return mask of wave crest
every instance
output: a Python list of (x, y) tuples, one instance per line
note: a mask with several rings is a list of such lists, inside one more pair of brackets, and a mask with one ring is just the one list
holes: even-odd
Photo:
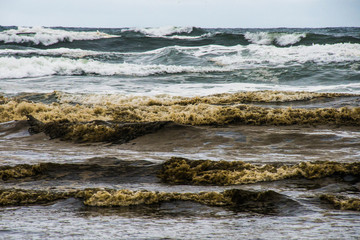
[(122, 31), (132, 31), (141, 33), (148, 36), (157, 37), (169, 36), (175, 34), (187, 33), (187, 34), (192, 32), (194, 28), (192, 27), (185, 27), (167, 26), (162, 26), (164, 27), (150, 28), (142, 28), (126, 29)]
[(356, 44), (344, 43), (344, 44), (301, 46), (296, 46), (289, 48), (279, 48), (275, 46), (263, 46), (259, 45), (239, 46), (233, 47), (233, 54), (229, 54), (221, 56), (217, 56), (210, 59), (218, 65), (225, 66), (230, 65), (239, 67), (242, 66), (258, 66), (259, 64), (263, 64), (267, 66), (278, 66), (298, 64), (302, 64), (308, 62), (313, 62), (319, 64), (324, 64), (346, 62), (359, 61), (360, 51), (360, 45)]
[(197, 73), (215, 72), (227, 71), (218, 67), (202, 67), (186, 66), (164, 65), (147, 65), (123, 63), (115, 64), (117, 63), (108, 63), (92, 60), (82, 59), (76, 60), (64, 58), (39, 57), (23, 58), (19, 59), (14, 57), (4, 57), (0, 59), (0, 78), (7, 78), (11, 79), (15, 78), (36, 77), (54, 75), (92, 75), (111, 76), (115, 75), (136, 76), (145, 76), (161, 74)]
[(0, 32), (0, 41), (7, 43), (31, 43), (37, 45), (41, 44), (47, 46), (55, 44), (59, 42), (64, 42), (66, 41), (71, 42), (77, 40), (93, 40), (105, 38), (118, 37), (97, 31), (93, 32), (83, 32), (69, 31), (57, 29), (53, 29), (40, 27), (18, 27), (18, 29), (12, 29)]
[(164, 182), (179, 184), (195, 184), (200, 185), (202, 184), (223, 185), (246, 184), (267, 181), (274, 181), (292, 178), (298, 178), (315, 179), (339, 175), (349, 175), (359, 176), (360, 163), (318, 162), (304, 162), (291, 166), (284, 165), (280, 166), (274, 165), (266, 165), (260, 166), (254, 165), (240, 161), (235, 161), (231, 162), (225, 161), (195, 160), (190, 160), (183, 158), (178, 158), (174, 157), (165, 162), (159, 176)]
[[(240, 45), (231, 47), (212, 45), (200, 47), (167, 47), (141, 53), (119, 53), (88, 51), (79, 49), (67, 49), (63, 48), (52, 50), (0, 50), (0, 55), (6, 55), (0, 58), (0, 78), (11, 78), (36, 77), (54, 75), (96, 75), (111, 76), (115, 75), (136, 76), (147, 76), (161, 74), (200, 73), (241, 71), (243, 69), (262, 66), (273, 67), (292, 66), (309, 62), (319, 64), (355, 62), (360, 60), (360, 44), (355, 44), (343, 43), (345, 44), (301, 46), (296, 46), (289, 48), (280, 48), (273, 46), (252, 45), (244, 46)], [(121, 62), (121, 63), (102, 62), (101, 56)], [(179, 62), (179, 55), (188, 59), (190, 63)], [(34, 54), (43, 56), (38, 56), (22, 58), (12, 57), (20, 55), (28, 56)], [(171, 58), (173, 65), (168, 65)]]
[(295, 44), (301, 41), (301, 39), (305, 38), (307, 34), (303, 33), (294, 33), (290, 34), (286, 33), (279, 33), (259, 32), (252, 33), (250, 32), (246, 32), (244, 36), (247, 40), (254, 44), (265, 45), (270, 45), (275, 43), (276, 44), (282, 46), (286, 46)]

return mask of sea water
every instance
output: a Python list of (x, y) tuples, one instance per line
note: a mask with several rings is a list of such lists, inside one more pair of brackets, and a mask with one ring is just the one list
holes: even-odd
[[(277, 29), (206, 29), (194, 27), (128, 28), (115, 29), (22, 27), (1, 27), (0, 31), (0, 206), (0, 238), (9, 239), (96, 239), (100, 238), (139, 239), (300, 239), (357, 239), (360, 234), (359, 192), (360, 130), (360, 28)], [(148, 123), (166, 121), (157, 127), (147, 127)], [(29, 114), (41, 122), (31, 123)], [(205, 165), (197, 166), (196, 160), (203, 160)], [(225, 162), (233, 162), (240, 165), (228, 166)], [(163, 169), (170, 163), (169, 174)]]

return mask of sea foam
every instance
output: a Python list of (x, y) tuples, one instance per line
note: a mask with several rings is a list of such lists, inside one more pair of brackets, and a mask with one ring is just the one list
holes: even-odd
[(36, 77), (54, 75), (95, 75), (110, 76), (114, 75), (137, 76), (145, 76), (161, 74), (195, 73), (228, 71), (219, 67), (202, 67), (186, 66), (164, 65), (147, 65), (123, 63), (115, 64), (117, 63), (106, 63), (94, 60), (80, 59), (77, 60), (65, 58), (40, 57), (22, 58), (20, 59), (12, 57), (4, 57), (0, 59), (0, 78), (15, 78)]
[(160, 37), (167, 36), (175, 34), (184, 33), (190, 33), (193, 31), (193, 27), (185, 27), (167, 26), (163, 26), (165, 27), (149, 28), (138, 28), (126, 29), (122, 31), (132, 31), (139, 32), (145, 35), (152, 36)]
[(224, 55), (211, 58), (216, 64), (223, 66), (227, 66), (231, 65), (248, 67), (261, 65), (269, 66), (282, 67), (286, 64), (288, 66), (302, 64), (308, 62), (312, 62), (318, 64), (338, 63), (360, 61), (360, 44), (353, 44), (345, 43), (343, 44), (335, 44), (304, 46), (295, 46), (287, 48), (279, 48), (275, 46), (252, 45), (244, 46), (239, 45), (232, 48), (232, 52), (227, 49), (223, 49), (228, 53)]
[(306, 37), (306, 33), (294, 33), (290, 34), (286, 33), (276, 33), (260, 32), (250, 33), (252, 32), (249, 32), (245, 33), (244, 37), (252, 43), (254, 44), (265, 45), (270, 45), (274, 43), (275, 43), (281, 46), (285, 46), (292, 45), (300, 41), (301, 41), (301, 39)]
[[(30, 55), (51, 56), (60, 56), (73, 58), (94, 57), (101, 56), (105, 58), (126, 58), (126, 62), (130, 63), (153, 64), (154, 60), (162, 57), (166, 58), (165, 64), (174, 59), (172, 62), (177, 65), (176, 58), (178, 54), (182, 54), (182, 57), (187, 56), (197, 59), (209, 60), (223, 66), (228, 65), (241, 65), (244, 67), (249, 67), (255, 64), (264, 64), (269, 66), (286, 64), (288, 65), (308, 62), (323, 63), (331, 63), (354, 62), (350, 68), (356, 71), (359, 67), (356, 62), (360, 61), (360, 44), (344, 43), (332, 44), (304, 46), (293, 46), (285, 48), (281, 48), (271, 45), (258, 45), (254, 44), (248, 45), (237, 45), (233, 46), (211, 45), (190, 47), (184, 46), (174, 46), (164, 47), (153, 50), (141, 52), (111, 52), (64, 48), (50, 49), (0, 49), (0, 56), (26, 56)], [(182, 66), (183, 61), (178, 63)]]
[[(10, 56), (0, 57), (0, 78), (13, 78), (34, 77), (54, 75), (98, 75), (109, 76), (114, 75), (137, 76), (147, 76), (161, 74), (196, 73), (223, 72), (228, 72), (253, 68), (258, 68), (259, 66), (271, 68), (294, 66), (308, 62), (314, 63), (319, 65), (333, 63), (350, 63), (360, 61), (360, 44), (350, 44), (345, 44), (320, 45), (304, 46), (295, 46), (287, 48), (279, 48), (274, 46), (254, 45), (243, 46), (239, 45), (230, 47), (212, 45), (199, 47), (184, 47), (176, 46), (163, 48), (147, 52), (139, 53), (120, 53), (102, 52), (79, 50), (62, 49), (52, 50), (1, 50), (0, 54), (4, 53), (8, 54), (15, 53), (39, 53), (44, 56), (35, 57), (19, 58)], [(207, 65), (199, 66), (183, 65), (183, 62), (177, 63), (175, 60), (170, 66), (167, 60), (177, 53), (186, 54), (195, 60), (208, 61)], [(82, 58), (85, 56), (97, 56), (95, 55), (122, 57), (126, 56), (125, 62), (115, 63), (104, 62), (96, 60)], [(158, 64), (154, 64), (154, 60), (161, 57), (166, 60), (158, 60)], [(67, 57), (74, 57), (77, 59), (71, 59)]]
[(71, 42), (77, 40), (94, 40), (104, 38), (118, 37), (97, 31), (93, 32), (89, 32), (69, 31), (57, 29), (53, 29), (41, 27), (18, 27), (18, 29), (12, 29), (0, 32), (0, 41), (7, 43), (31, 43), (37, 45), (41, 44), (47, 46), (66, 41)]

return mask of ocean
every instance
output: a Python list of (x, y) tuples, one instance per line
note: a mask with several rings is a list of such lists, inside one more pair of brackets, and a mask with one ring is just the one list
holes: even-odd
[(359, 239), (360, 233), (360, 28), (209, 29), (194, 27), (124, 28), (85, 28), (0, 26), (0, 239), (266, 239)]

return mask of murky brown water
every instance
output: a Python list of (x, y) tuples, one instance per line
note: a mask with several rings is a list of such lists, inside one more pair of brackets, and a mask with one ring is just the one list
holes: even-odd
[[(0, 123), (0, 174), (1, 178), (0, 201), (0, 239), (57, 239), (97, 239), (101, 238), (118, 239), (279, 239), (356, 239), (360, 234), (359, 194), (360, 190), (360, 130), (358, 126), (344, 125), (293, 125), (283, 126), (265, 125), (259, 126), (234, 124), (214, 126), (195, 126), (170, 123), (135, 137), (123, 144), (110, 142), (74, 141), (60, 137), (51, 139), (46, 131), (35, 134), (29, 134), (30, 124), (25, 120)], [(111, 124), (99, 120), (98, 124)], [(171, 163), (168, 173), (164, 170)], [(119, 129), (123, 125), (113, 125)], [(197, 162), (192, 160), (211, 160)], [(234, 162), (232, 166), (224, 163)]]

